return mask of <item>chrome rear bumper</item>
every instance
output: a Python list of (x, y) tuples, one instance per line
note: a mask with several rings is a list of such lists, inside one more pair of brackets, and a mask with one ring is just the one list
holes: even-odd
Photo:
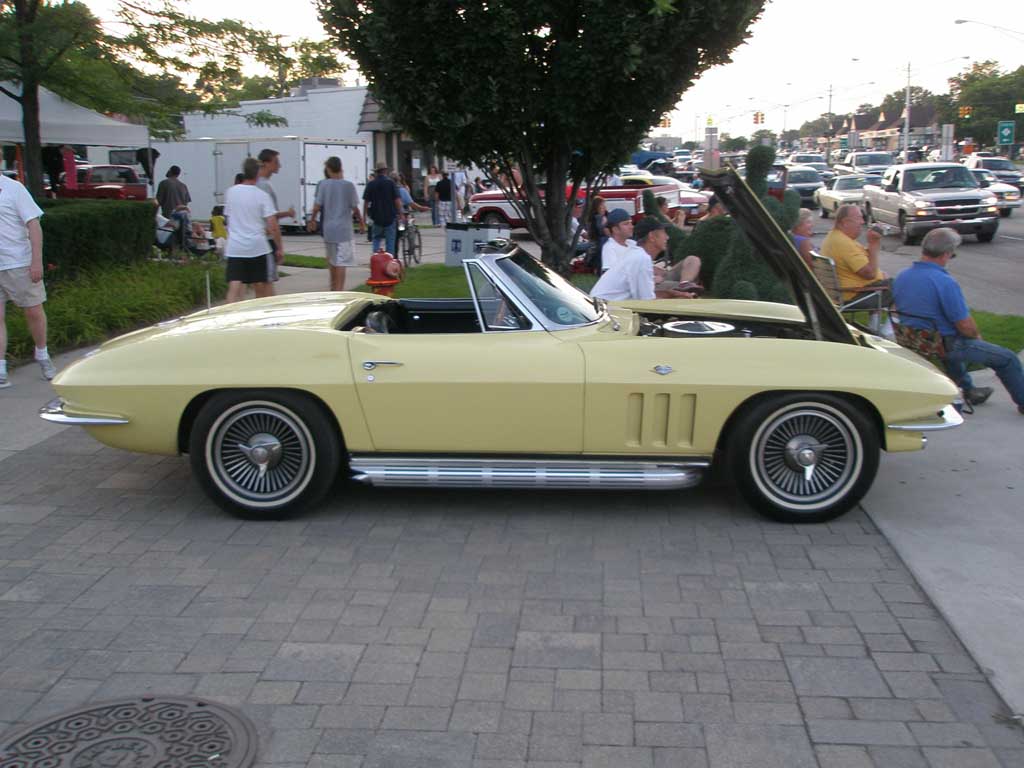
[(931, 421), (922, 421), (892, 424), (887, 425), (887, 429), (901, 431), (931, 432), (944, 430), (960, 426), (963, 422), (963, 417), (951, 403), (943, 408), (938, 414), (939, 419)]
[(42, 419), (56, 424), (81, 426), (88, 425), (121, 425), (129, 423), (129, 419), (123, 416), (104, 414), (76, 413), (72, 414), (65, 412), (64, 408), (66, 404), (63, 398), (58, 397), (40, 408), (39, 414)]

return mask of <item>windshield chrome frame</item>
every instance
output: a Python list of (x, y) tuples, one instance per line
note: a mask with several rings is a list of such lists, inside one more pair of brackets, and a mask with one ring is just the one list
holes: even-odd
[[(463, 259), (463, 266), (478, 316), (483, 312), (471, 280), (467, 265), (471, 263), (477, 265), (487, 277), (513, 300), (517, 307), (533, 324), (532, 328), (524, 331), (544, 330), (550, 332), (562, 331), (595, 325), (611, 318), (606, 309), (597, 302), (593, 303), (598, 316), (594, 321), (564, 325), (551, 320), (525, 295), (513, 281), (509, 280), (497, 265), (498, 260), (510, 258), (522, 249), (516, 251), (498, 254), (477, 254), (472, 258)], [(482, 331), (494, 333), (507, 333), (511, 331), (487, 331), (481, 319)], [(583, 294), (590, 301), (594, 301), (590, 296)], [(528, 257), (534, 258), (524, 251)]]

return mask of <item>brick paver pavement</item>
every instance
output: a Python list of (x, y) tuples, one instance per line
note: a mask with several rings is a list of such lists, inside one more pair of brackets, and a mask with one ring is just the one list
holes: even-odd
[(795, 527), (765, 523), (723, 489), (676, 494), (391, 491), (344, 487), (329, 506), (296, 520), (276, 523), (241, 522), (220, 512), (200, 494), (183, 459), (136, 456), (101, 447), (82, 432), (70, 430), (0, 462), (0, 731), (93, 700), (144, 693), (191, 694), (242, 707), (259, 727), (261, 765), (318, 768), (985, 768), (1024, 766), (1024, 736), (973, 662), (866, 516), (856, 512), (831, 525)]

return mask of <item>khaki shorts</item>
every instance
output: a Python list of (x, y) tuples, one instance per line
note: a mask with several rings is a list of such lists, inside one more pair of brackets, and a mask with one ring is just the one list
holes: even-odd
[(331, 242), (325, 242), (327, 260), (330, 265), (334, 267), (348, 267), (354, 265), (354, 250), (352, 241), (335, 243)]
[(46, 294), (43, 281), (32, 282), (29, 267), (19, 267), (0, 271), (0, 299), (12, 301), (16, 305), (23, 308), (36, 306), (46, 302)]

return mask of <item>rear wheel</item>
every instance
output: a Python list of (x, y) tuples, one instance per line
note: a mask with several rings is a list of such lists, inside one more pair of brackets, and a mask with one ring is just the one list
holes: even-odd
[(216, 393), (201, 409), (193, 425), (189, 443), (190, 461), (193, 471), (206, 492), (224, 509), (247, 519), (276, 519), (315, 504), (323, 498), (336, 477), (341, 458), (341, 442), (336, 427), (316, 402), (298, 393), (267, 390)]
[(879, 462), (879, 442), (876, 429), (864, 412), (841, 398), (826, 394), (793, 393), (776, 395), (755, 402), (740, 415), (729, 437), (728, 462), (742, 493), (749, 503), (768, 518), (785, 523), (818, 523), (833, 519), (853, 507), (871, 487)]

